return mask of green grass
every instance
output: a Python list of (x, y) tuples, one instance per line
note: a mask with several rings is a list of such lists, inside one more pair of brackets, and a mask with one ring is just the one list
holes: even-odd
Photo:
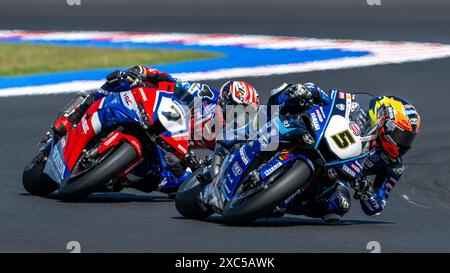
[(136, 65), (142, 65), (163, 64), (175, 62), (214, 58), (219, 56), (216, 54), (207, 52), (180, 50), (163, 50), (129, 49), (93, 48), (86, 47), (60, 46), (26, 44), (16, 44), (0, 43), (0, 76), (7, 76), (24, 75), (49, 72), (95, 69), (121, 67), (128, 67)]

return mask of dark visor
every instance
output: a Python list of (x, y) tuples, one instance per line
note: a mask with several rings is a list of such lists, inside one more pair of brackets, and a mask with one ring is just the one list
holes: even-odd
[(391, 134), (390, 133), (390, 137), (394, 140), (397, 145), (408, 148), (411, 147), (413, 141), (416, 135), (416, 133), (405, 131), (404, 131), (399, 128), (395, 128)]

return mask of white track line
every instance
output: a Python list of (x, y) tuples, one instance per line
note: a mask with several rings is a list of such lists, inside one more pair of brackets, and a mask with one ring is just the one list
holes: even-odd
[[(313, 61), (305, 63), (296, 63), (280, 65), (271, 65), (255, 67), (242, 67), (190, 73), (175, 74), (176, 77), (185, 80), (211, 80), (238, 77), (253, 77), (327, 70), (332, 70), (388, 64), (394, 64), (435, 59), (450, 57), (450, 46), (434, 43), (398, 42), (349, 40), (321, 39), (291, 37), (252, 35), (214, 34), (170, 33), (138, 33), (116, 32), (38, 32), (16, 31), (0, 31), (0, 38), (16, 37), (24, 41), (41, 40), (66, 40), (70, 41), (79, 40), (104, 40), (114, 42), (148, 43), (169, 42), (189, 45), (230, 46), (240, 45), (251, 48), (270, 49), (330, 49), (357, 50), (370, 51), (370, 55), (359, 57), (352, 57), (320, 61)], [(76, 92), (82, 90), (98, 88), (103, 82), (98, 80), (78, 81), (47, 85), (28, 87), (8, 88), (0, 89), (0, 97), (27, 95), (39, 95)]]

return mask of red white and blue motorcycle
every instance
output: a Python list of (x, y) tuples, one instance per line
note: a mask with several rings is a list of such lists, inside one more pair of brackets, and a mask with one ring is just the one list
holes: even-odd
[[(234, 225), (249, 224), (258, 218), (280, 216), (290, 212), (286, 209), (293, 200), (303, 196), (305, 202), (318, 196), (316, 194), (308, 197), (304, 194), (308, 188), (323, 186), (320, 192), (328, 186), (331, 191), (339, 178), (356, 181), (362, 174), (364, 162), (369, 153), (369, 137), (361, 135), (362, 130), (350, 117), (354, 104), (353, 95), (334, 90), (330, 94), (332, 102), (325, 106), (315, 106), (301, 114), (286, 116), (281, 115), (273, 118), (265, 127), (261, 128), (258, 138), (235, 145), (224, 158), (219, 173), (211, 178), (212, 164), (199, 169), (179, 187), (176, 197), (176, 208), (186, 218), (203, 219), (215, 213), (222, 214), (225, 223)], [(279, 136), (279, 148), (262, 152), (262, 146), (267, 145), (268, 136), (275, 128)], [(334, 182), (330, 184), (320, 185), (323, 181)], [(310, 133), (305, 135), (305, 129)]]
[[(118, 191), (145, 178), (145, 183), (135, 187), (147, 191), (157, 190), (162, 181), (148, 181), (152, 178), (156, 179), (169, 161), (173, 167), (183, 161), (189, 150), (189, 138), (190, 119), (185, 106), (178, 100), (174, 98), (174, 91), (166, 83), (166, 88), (142, 87), (134, 88), (129, 91), (111, 94), (93, 103), (78, 123), (73, 126), (62, 138), (50, 133), (43, 139), (39, 153), (25, 168), (23, 174), (23, 186), (30, 193), (35, 195), (46, 196), (57, 190), (59, 198), (66, 201), (74, 201), (79, 200), (94, 192)], [(62, 113), (69, 113), (82, 98), (78, 98), (64, 109)]]

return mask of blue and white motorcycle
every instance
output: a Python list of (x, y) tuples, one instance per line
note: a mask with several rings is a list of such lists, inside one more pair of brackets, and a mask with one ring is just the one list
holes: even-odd
[[(186, 218), (203, 219), (215, 213), (221, 214), (226, 224), (237, 225), (248, 224), (261, 217), (278, 217), (284, 214), (290, 202), (303, 193), (311, 184), (323, 181), (337, 181), (341, 178), (350, 181), (356, 181), (361, 176), (365, 159), (369, 154), (370, 132), (363, 136), (363, 129), (356, 122), (352, 121), (352, 115), (356, 104), (354, 95), (332, 89), (330, 96), (332, 102), (325, 106), (315, 106), (299, 115), (278, 116), (270, 121), (260, 132), (272, 132), (275, 128), (279, 134), (279, 147), (273, 151), (262, 151), (267, 142), (267, 134), (234, 146), (224, 159), (219, 172), (215, 177), (211, 178), (210, 173), (211, 164), (198, 170), (179, 187), (176, 197), (176, 208)], [(331, 184), (330, 189), (336, 186)]]

